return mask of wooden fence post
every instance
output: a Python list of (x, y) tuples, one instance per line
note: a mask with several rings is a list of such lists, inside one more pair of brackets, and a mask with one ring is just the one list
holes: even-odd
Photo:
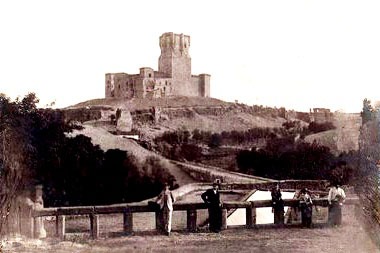
[(255, 203), (251, 201), (251, 206), (246, 208), (246, 227), (248, 228), (252, 228), (256, 226), (256, 212)]
[(256, 210), (255, 206), (253, 202), (251, 202), (251, 211), (252, 223), (252, 227), (255, 227), (256, 225), (256, 216), (257, 216), (256, 212), (257, 208)]
[(252, 215), (253, 219), (252, 217), (253, 225), (254, 226), (256, 226), (256, 219), (257, 215), (256, 217), (256, 211), (257, 209), (256, 208), (252, 208)]
[(224, 208), (222, 210), (222, 225), (221, 229), (223, 230), (227, 229), (227, 210), (228, 209)]
[(59, 217), (57, 214), (55, 217), (55, 233), (56, 231), (55, 236), (58, 237), (59, 237)]
[(251, 205), (250, 207), (247, 207), (246, 210), (246, 226), (247, 228), (251, 228), (253, 227), (253, 223), (252, 210), (253, 209)]
[(123, 214), (123, 230), (125, 234), (131, 234), (133, 231), (133, 215), (130, 209), (128, 208), (127, 207)]
[(99, 215), (93, 214), (91, 214), (89, 215), (90, 219), (90, 232), (92, 239), (97, 239), (99, 236)]
[(38, 239), (38, 227), (37, 229), (38, 223), (38, 218), (40, 217), (33, 217), (32, 219), (33, 227), (32, 225), (33, 233), (33, 238)]
[(196, 232), (197, 224), (197, 210), (195, 209), (188, 209), (187, 212), (187, 230), (191, 232)]
[(59, 216), (58, 217), (58, 235), (61, 240), (64, 240), (65, 238), (65, 215), (61, 215)]

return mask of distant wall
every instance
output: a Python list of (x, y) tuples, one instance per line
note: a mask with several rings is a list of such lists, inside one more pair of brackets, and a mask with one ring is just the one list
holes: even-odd
[(86, 121), (94, 120), (98, 120), (101, 118), (102, 114), (100, 109), (96, 108), (94, 109), (80, 108), (78, 109), (70, 109), (64, 110), (64, 116), (66, 121), (77, 121), (82, 123)]

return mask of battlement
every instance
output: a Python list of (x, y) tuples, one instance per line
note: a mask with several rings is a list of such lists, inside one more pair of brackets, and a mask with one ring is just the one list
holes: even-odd
[(164, 34), (160, 36), (159, 42), (161, 50), (161, 53), (166, 52), (174, 52), (174, 50), (177, 50), (184, 53), (188, 54), (188, 49), (190, 46), (190, 36), (182, 34), (177, 34), (170, 32), (168, 33), (164, 33)]

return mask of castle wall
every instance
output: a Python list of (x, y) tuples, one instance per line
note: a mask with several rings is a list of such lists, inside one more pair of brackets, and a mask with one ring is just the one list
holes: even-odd
[(318, 123), (332, 122), (333, 120), (333, 114), (329, 109), (323, 108), (313, 108), (313, 112), (310, 113), (311, 117), (311, 121)]
[(212, 77), (208, 74), (200, 74), (199, 77), (199, 95), (197, 96), (206, 97), (210, 97), (210, 77)]
[(114, 97), (125, 98), (132, 98), (134, 95), (134, 76), (136, 75), (129, 75), (125, 73), (110, 73), (106, 74), (106, 88), (105, 92), (106, 94), (106, 98)]
[(154, 71), (152, 68), (146, 67), (140, 68), (140, 73), (136, 75), (129, 75), (125, 73), (110, 73), (106, 74), (106, 81), (105, 94), (106, 98), (116, 97), (119, 98), (156, 98), (174, 95), (189, 96), (210, 96), (210, 75), (204, 74), (197, 76), (191, 76), (191, 59), (189, 54), (190, 36), (181, 34), (165, 33), (160, 38), (160, 42), (161, 54), (159, 58), (158, 71)]

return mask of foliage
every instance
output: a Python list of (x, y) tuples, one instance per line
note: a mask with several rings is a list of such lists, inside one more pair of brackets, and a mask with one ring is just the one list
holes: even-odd
[(370, 236), (379, 244), (380, 240), (379, 231), (380, 233), (380, 202), (378, 201), (380, 198), (380, 132), (380, 125), (379, 108), (372, 108), (370, 100), (366, 99), (363, 102), (363, 110), (361, 114), (362, 118), (362, 126), (360, 130), (359, 143), (359, 157), (358, 161), (359, 167), (358, 166), (355, 188), (361, 199), (363, 206), (363, 211), (366, 223), (369, 227)]
[(33, 138), (29, 130), (33, 128), (34, 122), (33, 116), (37, 113), (36, 104), (38, 100), (35, 95), (32, 93), (27, 95), (24, 99), (12, 102), (9, 98), (2, 94), (0, 96), (0, 172), (0, 231), (1, 233), (12, 203), (15, 197), (27, 187), (32, 173), (29, 169), (34, 166), (34, 162), (32, 158), (35, 152), (35, 150), (32, 144)]
[[(281, 128), (252, 128), (245, 131), (224, 131), (220, 133), (214, 133), (207, 131), (202, 131), (196, 128), (189, 137), (189, 133), (186, 129), (178, 129), (177, 131), (165, 132), (162, 136), (155, 139), (156, 148), (160, 153), (169, 158), (177, 160), (200, 161), (210, 159), (211, 151), (203, 154), (201, 146), (207, 146), (212, 150), (220, 149), (221, 146), (244, 146), (252, 145), (256, 146), (250, 150), (242, 150), (236, 153), (236, 162), (239, 171), (260, 176), (279, 179), (293, 178), (294, 179), (325, 179), (344, 182), (349, 182), (352, 178), (354, 169), (351, 160), (357, 155), (352, 153), (347, 154), (343, 154), (339, 157), (335, 157), (327, 147), (319, 145), (315, 142), (311, 144), (304, 142), (302, 137), (308, 134), (329, 130), (335, 128), (331, 122), (321, 123), (311, 122), (307, 127), (303, 127), (299, 120), (285, 122)], [(235, 164), (230, 161), (230, 165)]]
[(333, 156), (329, 149), (316, 143), (296, 142), (290, 138), (272, 138), (263, 149), (253, 148), (250, 150), (244, 150), (239, 152), (236, 157), (238, 166), (240, 171), (249, 174), (277, 179), (325, 179), (333, 181), (339, 180), (342, 183), (347, 183), (350, 179), (352, 174), (353, 168), (347, 165), (350, 156), (337, 158)]
[(337, 128), (330, 122), (319, 123), (312, 121), (308, 126), (308, 133), (306, 134), (322, 132), (324, 131), (331, 130)]
[(379, 108), (375, 108), (371, 105), (371, 101), (367, 98), (363, 100), (363, 108), (361, 113), (362, 123), (364, 124), (367, 122), (378, 119), (377, 115), (379, 112)]
[[(44, 198), (46, 206), (85, 205), (106, 204), (141, 200), (158, 194), (164, 181), (170, 181), (174, 184), (175, 180), (157, 158), (147, 158), (145, 162), (140, 162), (132, 155), (120, 150), (109, 150), (105, 152), (91, 143), (91, 139), (82, 135), (67, 137), (67, 133), (80, 127), (66, 121), (63, 111), (50, 109), (37, 109), (38, 100), (34, 94), (29, 94), (23, 99), (12, 102), (5, 96), (0, 96), (0, 138), (1, 142), (0, 155), (0, 194), (1, 218), (5, 217), (15, 196), (21, 192), (30, 189), (37, 184), (42, 184), (44, 188)], [(0, 225), (4, 223), (2, 219)]]

